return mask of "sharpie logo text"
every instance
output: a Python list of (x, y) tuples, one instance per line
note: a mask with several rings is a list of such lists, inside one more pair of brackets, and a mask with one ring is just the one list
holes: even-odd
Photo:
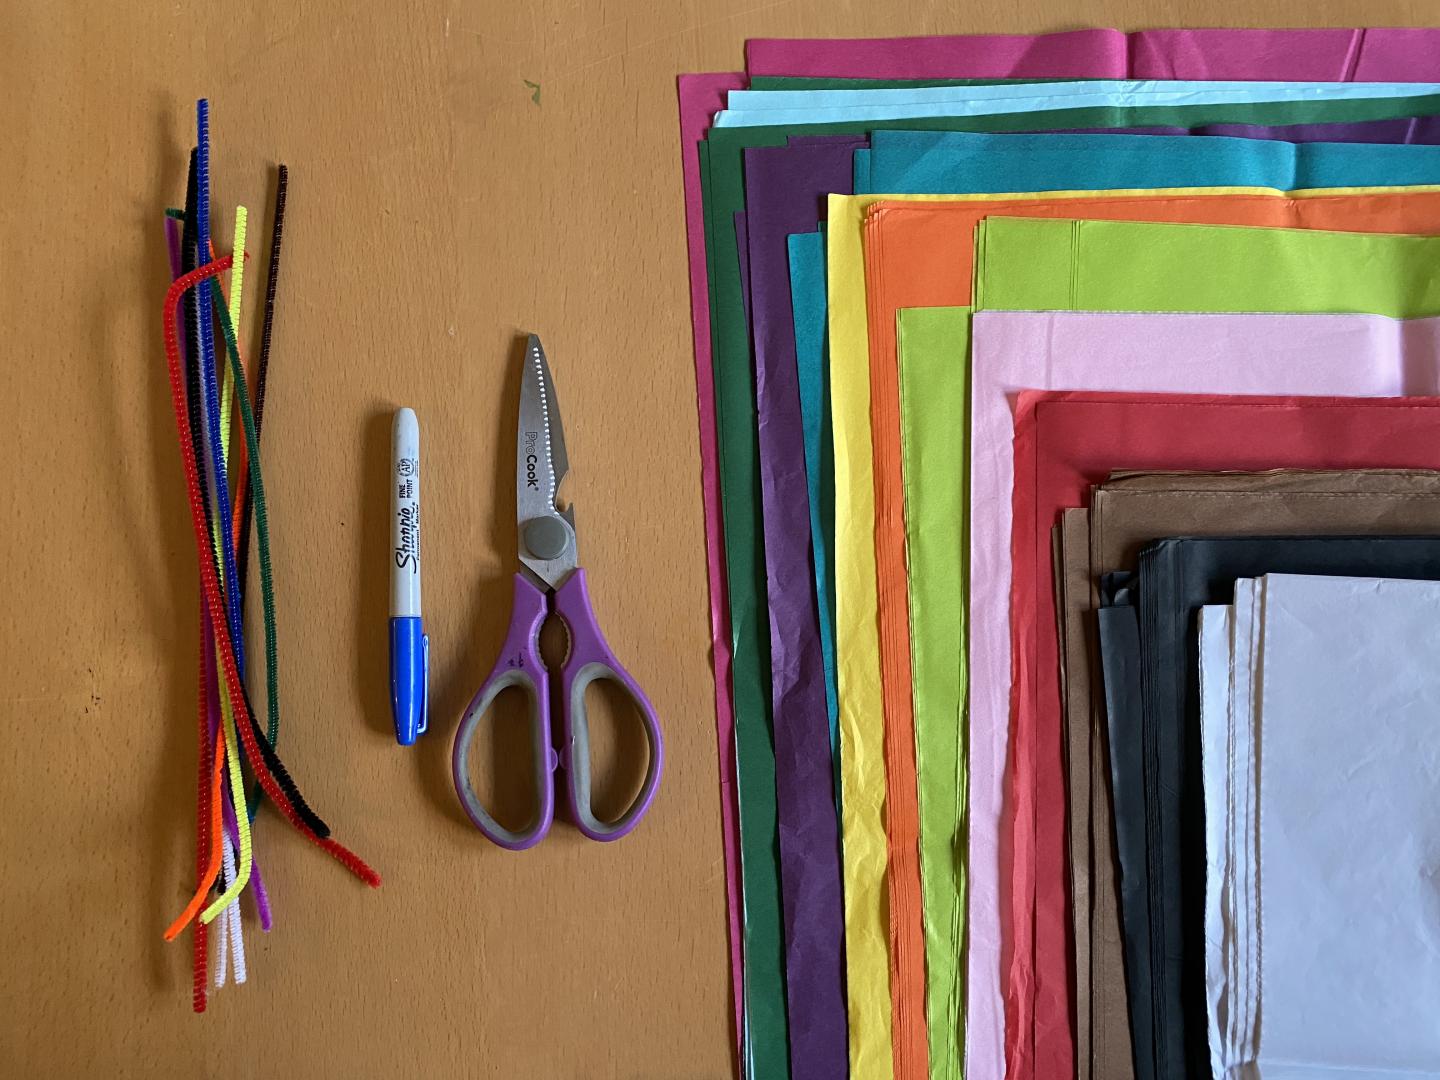
[(419, 511), (417, 505), (407, 505), (400, 508), (398, 512), (398, 545), (395, 550), (395, 562), (398, 569), (408, 569), (413, 573), (419, 573)]

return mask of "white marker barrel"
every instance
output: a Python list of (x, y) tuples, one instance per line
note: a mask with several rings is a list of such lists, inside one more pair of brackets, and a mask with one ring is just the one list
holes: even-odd
[(419, 617), (421, 613), (420, 511), (420, 451), (418, 421), (413, 409), (401, 408), (395, 414), (393, 427), (391, 509), (392, 537), (391, 568), (391, 601), (390, 612), (392, 617)]

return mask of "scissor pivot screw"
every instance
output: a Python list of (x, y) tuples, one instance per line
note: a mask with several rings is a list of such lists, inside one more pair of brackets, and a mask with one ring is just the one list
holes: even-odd
[(565, 552), (569, 542), (568, 532), (564, 525), (556, 518), (545, 517), (533, 519), (524, 527), (524, 539), (527, 550), (537, 559), (546, 560), (556, 559)]

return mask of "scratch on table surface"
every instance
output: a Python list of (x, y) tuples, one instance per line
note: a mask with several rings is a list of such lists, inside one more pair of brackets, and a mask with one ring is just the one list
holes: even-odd
[[(47, 687), (39, 694), (20, 694), (0, 696), (0, 702), (6, 705), (27, 705), (41, 702), (80, 705), (83, 713), (89, 713), (92, 708), (98, 709), (102, 702), (101, 680), (93, 667), (87, 667), (88, 686), (73, 686), (66, 690), (55, 690)], [(78, 677), (73, 681), (80, 682)]]

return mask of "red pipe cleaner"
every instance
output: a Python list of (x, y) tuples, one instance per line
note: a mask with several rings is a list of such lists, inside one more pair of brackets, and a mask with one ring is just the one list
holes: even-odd
[(356, 855), (330, 837), (320, 838), (300, 817), (285, 792), (280, 788), (265, 762), (251, 729), (253, 722), (236, 665), (214, 566), (205, 555), (208, 539), (205, 511), (200, 495), (198, 469), (188, 434), (185, 392), (181, 372), (176, 326), (176, 305), (183, 294), (200, 282), (218, 275), (230, 267), (234, 257), (227, 255), (176, 279), (168, 289), (163, 312), (165, 351), (195, 540), (200, 557), (202, 589), (220, 647), (223, 677), (239, 722), (237, 726), (245, 754), (266, 794), (294, 828), (327, 852), (361, 880), (377, 888), (381, 876)]

